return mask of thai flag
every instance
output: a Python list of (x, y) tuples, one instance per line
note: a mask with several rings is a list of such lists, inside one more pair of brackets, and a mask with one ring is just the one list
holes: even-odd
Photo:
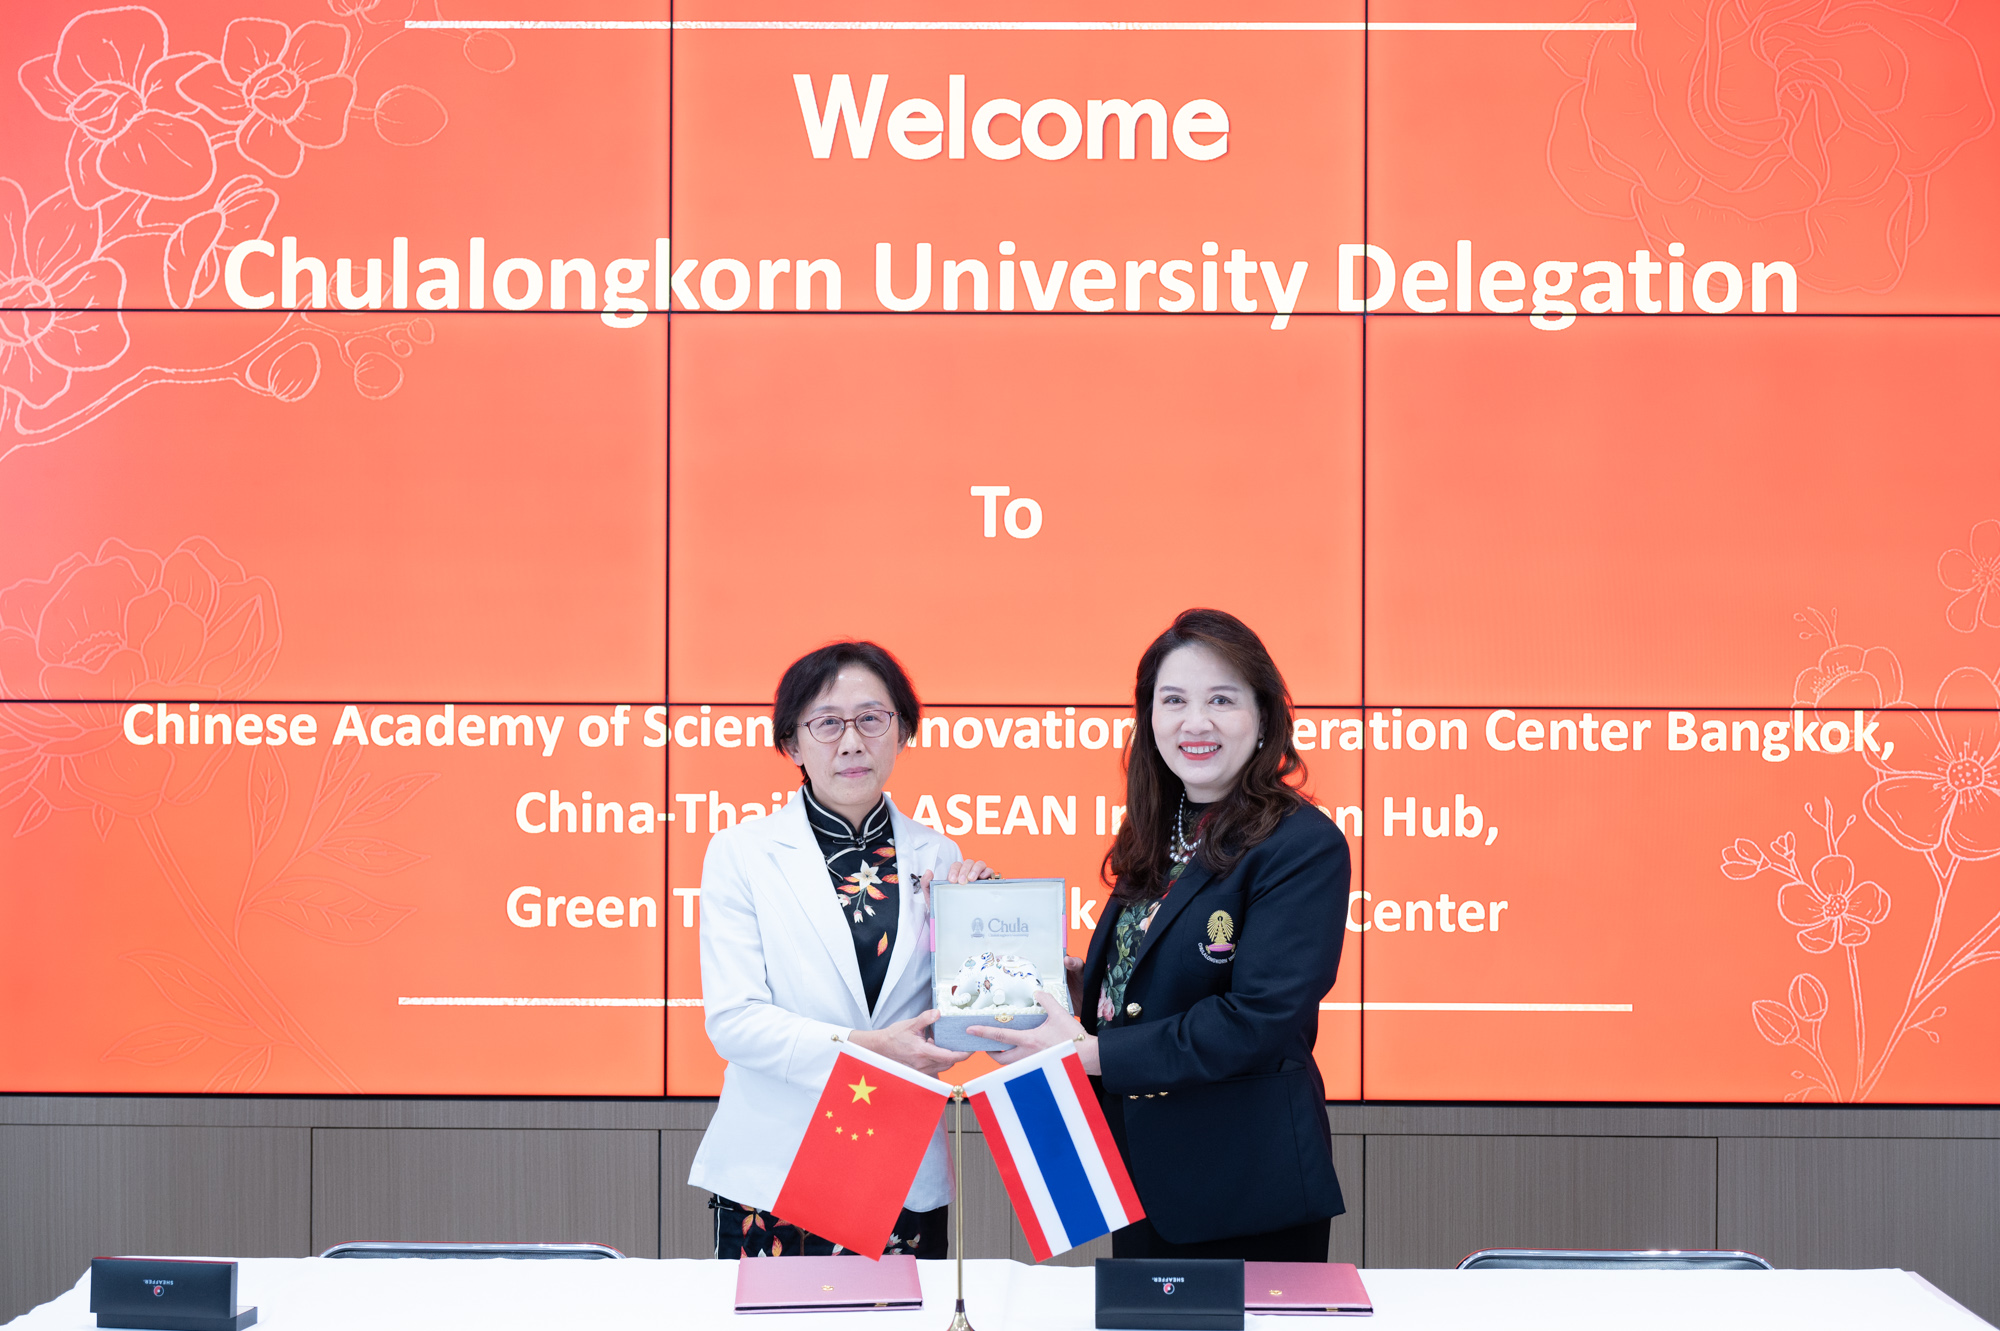
[(1136, 1221), (1144, 1214), (1073, 1044), (1064, 1043), (964, 1085), (1034, 1255), (1038, 1262)]

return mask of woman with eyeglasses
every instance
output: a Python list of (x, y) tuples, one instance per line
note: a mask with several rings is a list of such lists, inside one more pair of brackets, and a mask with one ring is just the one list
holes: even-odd
[(1294, 747), (1291, 703), (1283, 678), (1256, 634), (1228, 613), (1187, 610), (1142, 654), (1135, 689), (1136, 724), (1127, 754), (1127, 813), (1104, 864), (1113, 890), (1072, 988), (1081, 1024), (1042, 994), (1048, 1021), (1018, 1035), (997, 1027), (972, 1027), (970, 1034), (1017, 1046), (996, 1059), (1004, 1064), (1060, 1041), (1076, 1040), (1146, 1215), (1112, 1236), (1115, 1257), (1327, 1261), (1331, 1220), (1345, 1209), (1333, 1166), (1323, 1084), (1313, 1057), (1321, 1001), (1332, 987), (1340, 958), (1351, 866), (1344, 835), (1300, 790), (1305, 768)]
[[(908, 677), (891, 653), (870, 642), (848, 641), (824, 646), (790, 665), (778, 685), (773, 712), (774, 745), (802, 771), (803, 784), (787, 805), (714, 835), (706, 854), (700, 892), (700, 946), (706, 1034), (727, 1063), (721, 1098), (693, 1163), (689, 1184), (712, 1191), (718, 1257), (836, 1254), (839, 1247), (770, 1213), (797, 1144), (796, 1127), (812, 1109), (843, 1039), (932, 1076), (967, 1057), (930, 1041), (932, 969), (928, 940), (929, 888), (934, 875), (954, 883), (998, 876), (982, 861), (964, 861), (952, 840), (908, 818), (883, 793), (900, 751), (918, 732), (920, 705)], [(941, 1124), (934, 1135), (885, 1252), (945, 1258), (949, 1185)]]

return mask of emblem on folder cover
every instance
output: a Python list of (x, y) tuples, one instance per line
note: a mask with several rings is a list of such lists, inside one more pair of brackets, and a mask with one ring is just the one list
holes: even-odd
[(1233, 960), (1235, 925), (1230, 915), (1225, 911), (1217, 910), (1210, 915), (1206, 927), (1206, 941), (1200, 944), (1199, 951), (1203, 959), (1214, 964), (1225, 964)]

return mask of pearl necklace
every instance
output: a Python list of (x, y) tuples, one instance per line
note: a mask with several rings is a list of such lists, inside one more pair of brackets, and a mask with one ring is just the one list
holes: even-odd
[(1177, 812), (1172, 842), (1170, 846), (1170, 857), (1175, 863), (1185, 865), (1191, 860), (1200, 843), (1198, 834), (1191, 842), (1187, 837), (1186, 830), (1187, 799), (1183, 790)]

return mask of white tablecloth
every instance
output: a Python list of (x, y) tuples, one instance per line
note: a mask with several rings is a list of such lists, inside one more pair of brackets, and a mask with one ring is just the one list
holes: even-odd
[[(275, 1331), (416, 1331), (474, 1327), (495, 1331), (638, 1327), (690, 1331), (946, 1331), (953, 1307), (953, 1263), (919, 1262), (927, 1301), (922, 1312), (739, 1316), (733, 1313), (735, 1262), (687, 1261), (242, 1259), (238, 1298), (261, 1309), (259, 1326)], [(1653, 1272), (1446, 1271), (1385, 1269), (1363, 1271), (1378, 1312), (1371, 1320), (1249, 1316), (1245, 1331), (1283, 1331), (1367, 1327), (1372, 1331), (1652, 1331), (1977, 1331), (1988, 1326), (1904, 1271)], [(1093, 1325), (1093, 1272), (1088, 1268), (1032, 1267), (1010, 1261), (982, 1260), (965, 1263), (968, 1314), (976, 1331), (1090, 1331)], [(94, 1331), (86, 1273), (71, 1290), (7, 1324), (14, 1331)]]

